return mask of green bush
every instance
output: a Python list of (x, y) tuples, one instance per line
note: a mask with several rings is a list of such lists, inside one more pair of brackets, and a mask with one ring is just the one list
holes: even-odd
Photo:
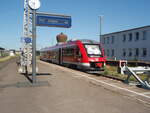
[(108, 75), (109, 74), (107, 70), (105, 70), (103, 74), (106, 75)]

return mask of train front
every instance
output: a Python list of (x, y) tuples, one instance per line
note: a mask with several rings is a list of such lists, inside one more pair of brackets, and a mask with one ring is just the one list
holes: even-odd
[(82, 57), (82, 62), (81, 60), (82, 64), (82, 68), (83, 68), (87, 71), (103, 71), (106, 63), (106, 59), (104, 55), (104, 51), (100, 44), (96, 42), (90, 41), (87, 43), (88, 42), (84, 43), (86, 42), (81, 43), (83, 44), (82, 48), (83, 47), (82, 51), (81, 51), (83, 56)]

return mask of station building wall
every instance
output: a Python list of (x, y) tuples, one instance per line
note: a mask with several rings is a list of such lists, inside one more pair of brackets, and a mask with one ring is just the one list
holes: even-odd
[(101, 42), (103, 45), (107, 59), (114, 60), (131, 60), (146, 61), (150, 61), (150, 26), (143, 26), (145, 27), (141, 27), (127, 30), (123, 31), (116, 32), (102, 35), (101, 40)]

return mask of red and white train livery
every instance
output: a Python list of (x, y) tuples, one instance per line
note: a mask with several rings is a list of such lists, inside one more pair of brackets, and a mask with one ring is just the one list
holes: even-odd
[(81, 40), (69, 41), (62, 44), (58, 44), (55, 46), (50, 47), (42, 49), (41, 48), (40, 55), (40, 59), (42, 60), (49, 61), (53, 63), (55, 63), (61, 65), (69, 66), (73, 66), (77, 68), (81, 69), (85, 71), (99, 71), (104, 70), (105, 62), (106, 64), (106, 59), (104, 55), (104, 51), (100, 44), (97, 42), (90, 40), (82, 39), (84, 40)]

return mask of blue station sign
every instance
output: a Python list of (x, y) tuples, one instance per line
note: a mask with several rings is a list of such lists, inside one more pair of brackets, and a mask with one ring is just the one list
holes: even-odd
[(32, 43), (32, 39), (29, 37), (22, 37), (21, 40), (21, 42), (28, 43)]
[(31, 43), (32, 41), (32, 39), (28, 37), (27, 37), (23, 40), (25, 40), (25, 43)]
[(59, 27), (70, 28), (71, 26), (71, 16), (60, 15), (48, 14), (40, 13), (35, 14), (37, 15), (36, 18), (36, 26), (42, 26), (55, 27)]

